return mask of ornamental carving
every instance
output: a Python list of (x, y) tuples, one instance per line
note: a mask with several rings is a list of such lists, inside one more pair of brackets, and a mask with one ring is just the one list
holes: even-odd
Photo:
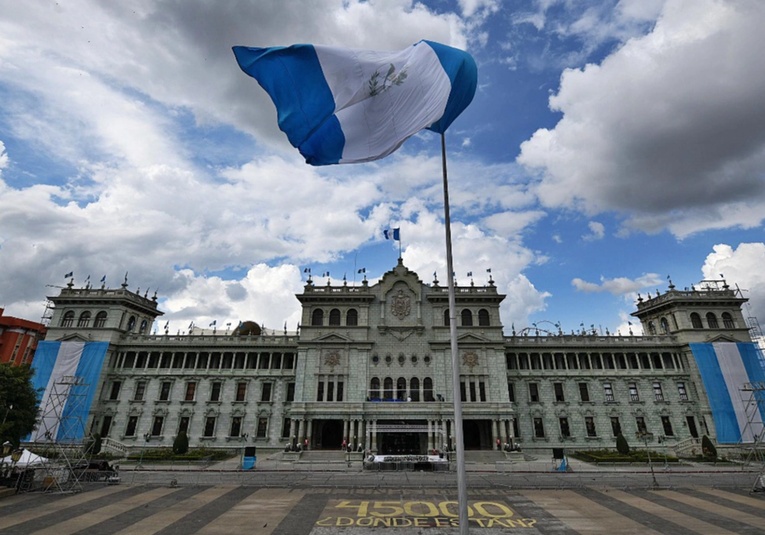
[(340, 364), (340, 355), (338, 351), (333, 351), (325, 356), (324, 360), (324, 364), (329, 367), (333, 369)]
[(478, 366), (479, 359), (478, 355), (474, 352), (468, 352), (463, 354), (463, 365), (467, 366), (472, 370), (477, 364)]
[(411, 311), (411, 299), (408, 295), (404, 294), (403, 290), (399, 290), (397, 294), (392, 298), (391, 311), (394, 316), (401, 320), (410, 315)]

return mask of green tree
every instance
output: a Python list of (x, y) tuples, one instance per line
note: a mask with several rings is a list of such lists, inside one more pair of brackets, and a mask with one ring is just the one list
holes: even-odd
[(701, 444), (703, 456), (711, 460), (717, 460), (717, 452), (716, 448), (711, 440), (707, 435), (704, 435), (703, 434)]
[(181, 431), (177, 436), (174, 441), (173, 446), (173, 453), (178, 455), (182, 455), (187, 453), (189, 448), (189, 443), (187, 435), (185, 432)]
[(32, 383), (33, 370), (28, 366), (12, 366), (8, 364), (0, 364), (0, 444), (10, 441), (17, 448), (21, 439), (32, 432), (36, 423), (38, 404), (37, 396)]
[(629, 445), (625, 437), (620, 433), (616, 436), (616, 448), (619, 453), (623, 455), (629, 455), (630, 449)]

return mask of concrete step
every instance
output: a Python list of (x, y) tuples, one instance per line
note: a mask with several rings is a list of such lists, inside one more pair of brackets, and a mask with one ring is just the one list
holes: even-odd
[(1, 499), (15, 495), (15, 488), (1, 487), (0, 488), (0, 499)]
[(302, 461), (312, 461), (316, 462), (325, 461), (343, 461), (346, 457), (346, 452), (339, 450), (310, 450), (301, 452), (300, 459)]

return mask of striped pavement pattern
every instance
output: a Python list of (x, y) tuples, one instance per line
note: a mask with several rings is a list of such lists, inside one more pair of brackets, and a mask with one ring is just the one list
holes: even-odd
[[(388, 489), (321, 489), (261, 488), (219, 485), (211, 486), (165, 487), (138, 485), (96, 487), (77, 494), (21, 494), (0, 500), (0, 534), (47, 535), (94, 534), (145, 535), (231, 535), (238, 533), (257, 535), (325, 535), (334, 533), (359, 534), (390, 532), (398, 535), (459, 533), (453, 525), (454, 499), (450, 492), (427, 489), (419, 491)], [(734, 535), (765, 534), (765, 497), (761, 494), (749, 494), (742, 490), (703, 488), (644, 490), (627, 490), (611, 488), (578, 488), (562, 490), (513, 490), (487, 489), (470, 492), (472, 534), (512, 533), (570, 535), (579, 534), (690, 535), (697, 534)]]

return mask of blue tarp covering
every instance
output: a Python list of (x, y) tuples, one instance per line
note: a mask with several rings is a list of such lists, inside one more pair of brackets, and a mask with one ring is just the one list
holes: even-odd
[(34, 374), (33, 385), (38, 393), (40, 404), (41, 420), (36, 430), (26, 439), (35, 441), (78, 442), (86, 436), (84, 427), (97, 389), (107, 350), (109, 346), (108, 342), (76, 342), (44, 341), (39, 343), (33, 361)]
[[(716, 429), (717, 443), (729, 444), (753, 442), (752, 428), (747, 429), (748, 420), (756, 416), (751, 409), (747, 412), (748, 394), (742, 391), (746, 383), (765, 382), (765, 373), (759, 363), (758, 347), (752, 343), (692, 343), (690, 347), (699, 368), (710, 405)], [(755, 429), (760, 429), (765, 416), (763, 407), (759, 407), (759, 416)]]

